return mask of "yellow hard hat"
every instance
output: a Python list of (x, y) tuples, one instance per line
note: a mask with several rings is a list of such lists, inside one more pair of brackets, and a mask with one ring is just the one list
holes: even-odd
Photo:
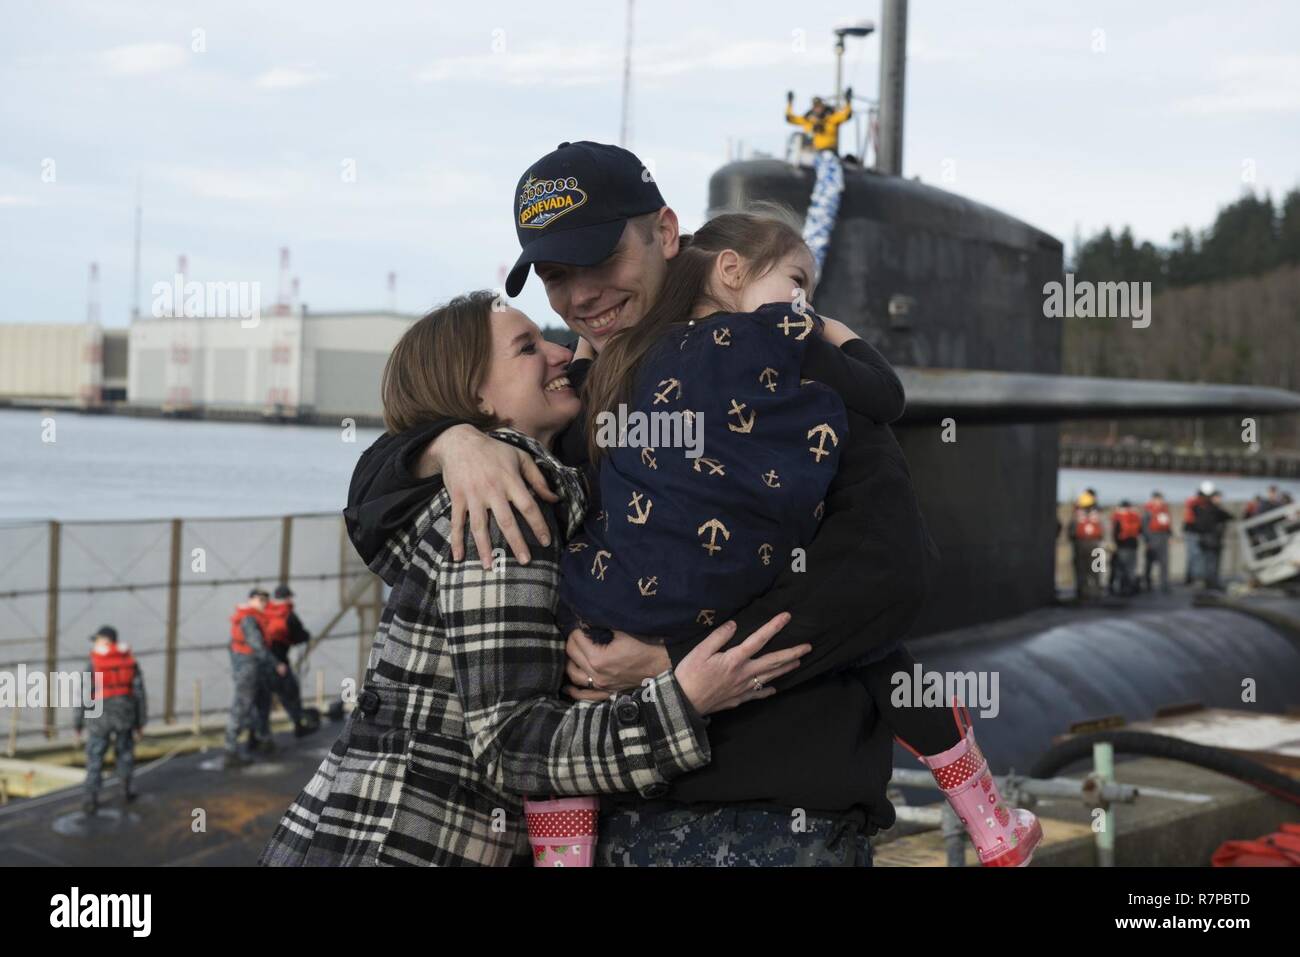
[(1086, 508), (1092, 507), (1096, 504), (1095, 499), (1091, 494), (1085, 492), (1078, 497), (1077, 504), (1079, 507)]

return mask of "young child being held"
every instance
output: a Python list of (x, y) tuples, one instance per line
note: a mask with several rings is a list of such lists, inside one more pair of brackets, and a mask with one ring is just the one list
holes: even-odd
[[(806, 303), (816, 280), (812, 257), (797, 230), (776, 218), (724, 213), (682, 241), (681, 252), (670, 261), (663, 294), (638, 325), (617, 334), (593, 365), (583, 385), (593, 488), (584, 527), (568, 545), (561, 569), (561, 623), (582, 627), (595, 641), (608, 641), (614, 629), (652, 640), (693, 645), (771, 588), (795, 550), (807, 547), (817, 532), (829, 487), (866, 475), (873, 483), (873, 502), (902, 502), (922, 525), (907, 470), (891, 434), (892, 457), (853, 454), (848, 411), (855, 412), (860, 428), (883, 429), (902, 413), (902, 387), (887, 361), (872, 349), (868, 362), (848, 357), (822, 336), (828, 325), (836, 338), (853, 337), (844, 326), (816, 315)], [(896, 706), (888, 692), (891, 675), (912, 672), (914, 660), (901, 645), (915, 615), (894, 615), (895, 632), (874, 635), (876, 650), (857, 670), (888, 726), (932, 772), (968, 829), (985, 866), (1026, 864), (1042, 834), (1035, 816), (1004, 806), (971, 730), (951, 723), (945, 709)], [(803, 375), (816, 367), (820, 382)]]

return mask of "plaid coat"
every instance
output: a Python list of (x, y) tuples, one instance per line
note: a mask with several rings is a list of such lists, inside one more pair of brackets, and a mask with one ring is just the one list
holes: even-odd
[(529, 452), (562, 499), (548, 516), (552, 545), (544, 548), (528, 534), (532, 562), (519, 565), (493, 522), (494, 568), (484, 573), (471, 541), (463, 563), (451, 560), (449, 495), (443, 488), (370, 565), (392, 588), (370, 656), (363, 690), (340, 738), (283, 818), (258, 862), (265, 865), (526, 865), (530, 859), (521, 795), (576, 795), (635, 791), (648, 798), (663, 795), (671, 778), (709, 763), (710, 755), (703, 719), (694, 712), (670, 670), (636, 693), (600, 703), (575, 703), (559, 696), (566, 665), (564, 638), (555, 626), (560, 547), (581, 521), (586, 502), (577, 472), (562, 465), (536, 441), (506, 428), (489, 434)]

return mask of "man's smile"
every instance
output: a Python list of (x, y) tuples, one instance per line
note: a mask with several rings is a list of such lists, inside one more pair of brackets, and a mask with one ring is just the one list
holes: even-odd
[(603, 335), (610, 330), (614, 323), (620, 316), (628, 300), (624, 299), (614, 306), (601, 312), (588, 316), (578, 316), (578, 321), (583, 322), (593, 334)]

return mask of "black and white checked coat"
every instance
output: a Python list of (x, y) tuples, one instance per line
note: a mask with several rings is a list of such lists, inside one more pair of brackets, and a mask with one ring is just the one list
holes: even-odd
[(586, 502), (577, 472), (562, 465), (536, 441), (506, 428), (489, 434), (529, 452), (562, 499), (547, 515), (552, 545), (543, 548), (527, 531), (532, 559), (527, 566), (516, 563), (495, 521), (491, 527), (494, 569), (484, 573), (471, 541), (460, 564), (451, 560), (449, 495), (443, 488), (370, 565), (393, 589), (381, 617), (361, 695), (340, 738), (283, 818), (258, 861), (265, 865), (526, 865), (531, 860), (520, 796), (575, 795), (635, 791), (648, 798), (666, 793), (668, 780), (709, 763), (705, 721), (694, 712), (670, 670), (639, 691), (602, 703), (576, 703), (560, 695), (566, 661), (564, 639), (555, 625), (560, 548), (582, 520)]

